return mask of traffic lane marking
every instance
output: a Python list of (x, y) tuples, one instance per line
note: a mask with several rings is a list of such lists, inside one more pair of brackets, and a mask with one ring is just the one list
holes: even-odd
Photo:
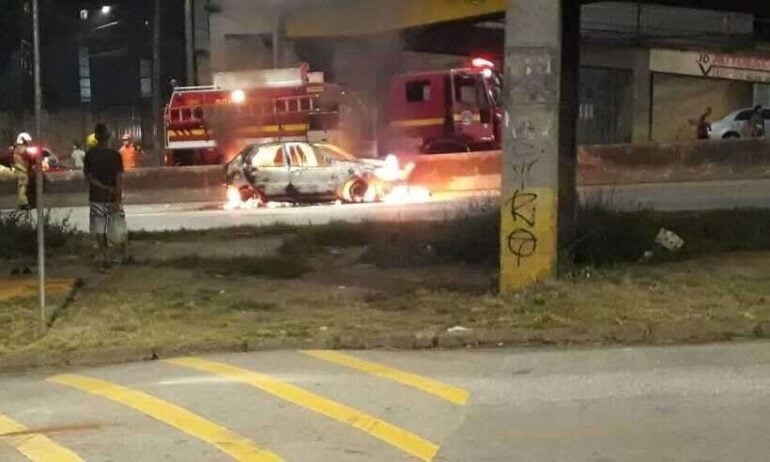
[(34, 462), (82, 462), (82, 459), (72, 451), (58, 444), (46, 436), (27, 427), (1, 414), (0, 415), (0, 442), (7, 440), (11, 446), (15, 448), (30, 460)]
[(147, 394), (106, 381), (72, 374), (63, 374), (46, 379), (50, 382), (68, 386), (109, 399), (113, 401), (131, 408), (201, 440), (213, 446), (237, 460), (242, 461), (267, 462), (278, 462), (283, 460), (273, 452), (259, 447), (249, 440), (226, 428), (205, 419), (181, 407)]
[(321, 350), (307, 350), (302, 353), (320, 360), (326, 361), (400, 383), (444, 399), (458, 405), (465, 405), (469, 402), (470, 393), (466, 390), (456, 387), (406, 371), (382, 364), (358, 358), (335, 351)]
[(193, 357), (164, 360), (164, 362), (213, 374), (237, 381), (254, 387), (284, 400), (313, 411), (362, 431), (405, 452), (410, 455), (424, 461), (431, 461), (439, 450), (438, 445), (415, 434), (371, 415), (296, 386), (279, 380), (267, 375), (227, 364)]

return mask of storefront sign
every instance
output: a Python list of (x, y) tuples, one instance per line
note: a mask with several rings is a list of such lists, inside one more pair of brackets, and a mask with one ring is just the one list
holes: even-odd
[(770, 57), (713, 53), (707, 53), (660, 49), (655, 49), (650, 51), (650, 70), (656, 72), (696, 76), (710, 78), (736, 80), (761, 83), (770, 83)]

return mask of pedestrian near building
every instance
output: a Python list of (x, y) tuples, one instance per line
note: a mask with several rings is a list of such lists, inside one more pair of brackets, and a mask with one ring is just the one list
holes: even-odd
[(751, 137), (763, 137), (765, 133), (763, 113), (763, 107), (760, 105), (756, 105), (753, 110), (751, 116), (749, 120), (749, 128)]
[(705, 111), (701, 115), (698, 122), (697, 129), (697, 139), (701, 140), (705, 140), (709, 139), (711, 127), (710, 117), (712, 113), (712, 107), (707, 107)]
[(29, 151), (32, 140), (30, 133), (22, 132), (17, 137), (13, 150), (13, 161), (14, 173), (17, 185), (17, 207), (22, 210), (30, 210), (30, 203), (28, 193), (30, 178), (30, 174), (32, 170), (33, 159)]
[(85, 152), (78, 141), (73, 140), (72, 146), (71, 159), (73, 168), (77, 170), (83, 170)]
[[(122, 203), (124, 166), (119, 152), (106, 146), (110, 137), (107, 127), (103, 124), (98, 124), (94, 131), (97, 145), (86, 153), (84, 160), (84, 174), (89, 184), (90, 220), (90, 233), (95, 243), (97, 251), (96, 260), (106, 267), (110, 265), (110, 244), (108, 240), (108, 228), (111, 220), (125, 220)], [(119, 246), (122, 259), (125, 263), (128, 257), (125, 241)]]

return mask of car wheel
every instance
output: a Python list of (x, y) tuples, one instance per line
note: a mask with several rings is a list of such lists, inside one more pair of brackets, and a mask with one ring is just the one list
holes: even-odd
[(342, 199), (347, 202), (356, 203), (364, 202), (365, 196), (369, 186), (365, 181), (359, 178), (353, 178), (345, 184), (342, 190)]
[(740, 138), (740, 135), (738, 133), (732, 132), (727, 132), (723, 137), (723, 139), (735, 139)]
[(261, 192), (249, 187), (240, 188), (241, 199), (243, 202), (247, 202), (251, 200), (255, 200), (258, 206), (262, 206), (266, 204), (266, 200), (265, 196)]

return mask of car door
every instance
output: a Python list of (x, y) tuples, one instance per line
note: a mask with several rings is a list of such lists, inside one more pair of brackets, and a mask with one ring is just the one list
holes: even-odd
[(254, 188), (261, 192), (268, 197), (278, 197), (285, 196), (291, 181), (289, 165), (286, 152), (284, 145), (280, 143), (261, 146), (248, 158), (250, 180)]
[(326, 158), (322, 156), (317, 156), (316, 152), (309, 143), (287, 143), (287, 150), (291, 164), (291, 182), (297, 193), (301, 195), (320, 196), (332, 194), (335, 192), (332, 186), (330, 169)]
[(494, 127), (492, 121), (493, 107), (491, 103), (481, 74), (458, 72), (452, 72), (453, 106), (453, 116), (455, 129), (458, 134), (466, 135), (479, 142), (488, 142), (494, 139)]

